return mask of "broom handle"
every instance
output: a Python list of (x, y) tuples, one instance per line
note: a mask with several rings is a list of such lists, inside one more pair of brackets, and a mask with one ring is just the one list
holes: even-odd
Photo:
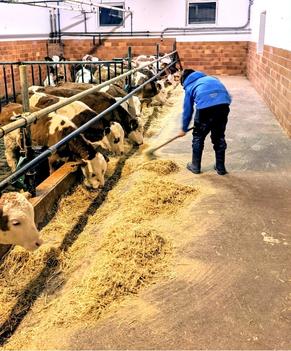
[[(164, 143), (157, 147), (151, 150), (153, 152), (154, 152), (159, 149), (175, 140), (180, 137), (182, 136), (176, 135), (176, 136), (170, 139)], [(187, 129), (187, 133), (188, 132), (194, 129), (194, 127), (190, 127), (192, 128)]]

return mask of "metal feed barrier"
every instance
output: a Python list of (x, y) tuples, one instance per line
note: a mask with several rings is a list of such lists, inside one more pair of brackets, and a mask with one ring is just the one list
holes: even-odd
[[(121, 104), (140, 90), (147, 84), (153, 81), (167, 70), (178, 62), (176, 54), (178, 53), (174, 51), (162, 57), (171, 57), (171, 63), (141, 85), (135, 88), (117, 102), (71, 133), (58, 142), (47, 149), (39, 155), (31, 160), (22, 167), (17, 170), (0, 182), (0, 193), (8, 186), (28, 172), (33, 170), (38, 164), (42, 162), (54, 153), (61, 147), (83, 132), (92, 125), (102, 118), (107, 113), (112, 111)], [(83, 97), (119, 80), (119, 79), (128, 77), (129, 85), (131, 80), (131, 75), (140, 70), (152, 64), (156, 63), (158, 69), (161, 58), (158, 57), (157, 59), (148, 64), (141, 65), (139, 68), (132, 69), (118, 76), (79, 93), (73, 96), (41, 110), (30, 114), (28, 113), (23, 113), (17, 120), (6, 125), (0, 128), (0, 138), (9, 133), (19, 128), (28, 128), (33, 123), (44, 116)], [(23, 97), (28, 99), (27, 82), (23, 84)], [(32, 180), (30, 191), (35, 194), (35, 185)], [(28, 102), (24, 102), (24, 111), (27, 111)]]
[[(48, 85), (51, 85), (50, 66), (55, 66), (55, 70), (56, 82), (63, 81), (67, 82), (72, 81), (69, 77), (76, 75), (76, 66), (78, 65), (81, 70), (81, 79), (84, 83), (84, 68), (87, 68), (90, 72), (91, 80), (93, 80), (94, 71), (98, 71), (98, 79), (101, 84), (101, 70), (104, 66), (107, 70), (107, 80), (117, 76), (119, 72), (123, 73), (127, 64), (128, 58), (125, 59), (119, 58), (114, 60), (93, 62), (89, 61), (62, 61), (58, 62), (44, 61), (24, 61), (4, 62), (0, 62), (0, 81), (2, 81), (0, 93), (0, 112), (2, 106), (11, 102), (16, 102), (16, 97), (19, 93), (21, 88), (20, 85), (19, 66), (24, 65), (27, 67), (27, 79), (29, 85), (36, 85), (43, 86), (46, 76), (48, 80)], [(58, 75), (61, 71), (63, 76)]]

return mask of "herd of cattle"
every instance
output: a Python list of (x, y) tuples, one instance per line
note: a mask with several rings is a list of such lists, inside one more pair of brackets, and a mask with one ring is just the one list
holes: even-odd
[[(105, 115), (77, 137), (59, 149), (56, 153), (49, 158), (50, 173), (54, 171), (61, 163), (71, 160), (80, 163), (86, 187), (96, 189), (104, 185), (104, 176), (107, 169), (108, 155), (123, 155), (125, 140), (136, 145), (141, 145), (143, 141), (143, 122), (141, 118), (142, 107), (146, 104), (161, 105), (167, 102), (168, 86), (177, 86), (179, 82), (179, 73), (175, 68), (165, 72), (160, 78), (147, 84), (136, 94)], [(31, 134), (33, 145), (47, 148), (53, 145), (103, 111), (108, 108), (127, 95), (125, 88), (125, 79), (119, 79), (118, 81), (75, 101), (48, 114), (31, 125)], [(42, 243), (34, 222), (34, 214), (33, 207), (23, 194), (12, 192), (1, 195), (0, 201), (0, 244), (10, 244), (19, 245), (28, 250), (36, 250)], [(33, 86), (29, 88), (29, 99), (31, 112), (35, 112), (74, 95), (94, 86), (94, 83), (99, 82), (100, 68), (94, 72), (95, 81), (91, 79), (92, 68), (83, 68), (82, 80), (88, 83), (79, 82), (80, 73), (75, 69), (75, 82), (64, 82), (55, 84), (55, 73), (53, 65), (50, 72), (51, 77), (46, 79), (43, 86)], [(16, 170), (21, 148), (21, 137), (19, 129), (4, 136), (5, 154), (7, 162), (12, 171)], [(9, 123), (14, 116), (22, 113), (21, 95), (18, 95), (16, 103), (10, 103), (3, 108), (0, 114), (0, 126)], [(132, 78), (133, 86), (139, 86), (157, 73), (157, 67), (152, 65), (135, 73)], [(146, 62), (151, 62), (155, 57), (139, 56), (133, 62), (133, 67), (138, 67)], [(170, 63), (169, 59), (165, 58), (161, 65), (162, 69)], [(88, 61), (95, 62), (93, 57), (85, 57)]]

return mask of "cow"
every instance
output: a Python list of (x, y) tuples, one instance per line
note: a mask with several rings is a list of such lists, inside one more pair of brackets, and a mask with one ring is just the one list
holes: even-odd
[(64, 69), (61, 69), (59, 64), (57, 62), (66, 61), (66, 60), (62, 55), (58, 56), (54, 55), (56, 56), (48, 57), (50, 56), (45, 57), (45, 61), (51, 62), (55, 62), (57, 63), (52, 65), (47, 65), (47, 72), (48, 74), (43, 83), (44, 86), (54, 86), (60, 81), (64, 79)]
[[(56, 110), (57, 113), (59, 113), (68, 118), (78, 127), (82, 126), (82, 125), (90, 120), (96, 116), (96, 112), (87, 106), (84, 102), (80, 101), (76, 101)], [(83, 132), (84, 137), (90, 141), (95, 142), (101, 140), (105, 135), (105, 129), (108, 125), (109, 127), (109, 123), (104, 117), (89, 127), (86, 131)], [(66, 98), (57, 96), (42, 93), (37, 92), (30, 97), (30, 106), (39, 108), (41, 109), (52, 105)]]
[(97, 62), (100, 60), (96, 57), (94, 57), (90, 55), (85, 55), (82, 59), (82, 61), (86, 61), (89, 63), (87, 64), (73, 64), (71, 67), (71, 76), (73, 81), (77, 83), (97, 83), (97, 81), (94, 77), (94, 74), (97, 69), (98, 65), (92, 63)]
[(93, 71), (89, 69), (81, 67), (80, 67), (77, 72), (76, 72), (74, 81), (77, 83), (97, 83), (96, 79), (93, 76)]
[(103, 138), (107, 139), (110, 150), (111, 151), (116, 154), (119, 155), (124, 153), (124, 131), (121, 125), (117, 122), (111, 122), (110, 125), (110, 132)]
[[(111, 113), (107, 113), (102, 119), (104, 127), (109, 127), (110, 121), (114, 121), (120, 123), (124, 131), (127, 138), (134, 143), (139, 145), (142, 144), (143, 135), (139, 135), (139, 123), (140, 119), (132, 117), (122, 106), (117, 106)], [(94, 111), (95, 111), (95, 115), (100, 113), (109, 107), (113, 105), (117, 101), (113, 97), (106, 93), (102, 92), (92, 92), (79, 100), (88, 106), (87, 107)], [(61, 96), (64, 97), (70, 97), (75, 95), (80, 92), (80, 90), (74, 89), (64, 89), (63, 86), (59, 88), (51, 88), (44, 90), (57, 97)], [(88, 135), (88, 129), (84, 134), (86, 138), (91, 141), (98, 141), (103, 139), (103, 135), (97, 139), (93, 140), (94, 139), (93, 135)], [(89, 115), (88, 113), (86, 118), (91, 119)], [(67, 115), (64, 109), (63, 113)], [(74, 123), (78, 124), (74, 119)], [(56, 99), (53, 101), (57, 101)], [(131, 132), (135, 131), (135, 133)]]
[(11, 192), (9, 193), (4, 193), (0, 200), (0, 244), (13, 245), (18, 245), (29, 251), (33, 251), (37, 249), (42, 245), (43, 241), (40, 237), (40, 234), (36, 227), (34, 220), (34, 209), (32, 205), (23, 194), (15, 192)]
[[(122, 103), (121, 106), (134, 118), (140, 117), (141, 115), (141, 104), (140, 99), (136, 96), (131, 96), (131, 97)], [(108, 85), (99, 90), (101, 92), (105, 92), (113, 97), (118, 101), (123, 97), (124, 97), (128, 94), (117, 84), (113, 83), (113, 84)]]
[[(87, 187), (95, 189), (104, 185), (104, 175), (107, 168), (107, 163), (105, 158), (100, 152), (96, 151), (92, 144), (85, 139), (81, 134), (62, 147), (49, 158), (50, 171), (53, 172), (57, 167), (61, 159), (62, 160), (72, 160), (80, 163), (82, 171), (85, 177), (84, 182)], [(31, 125), (31, 132), (32, 142), (34, 146), (50, 147), (78, 128), (75, 124), (68, 118), (55, 112), (52, 112), (36, 121), (35, 123)], [(19, 136), (20, 130), (16, 130), (4, 136), (5, 152), (8, 165), (13, 169), (16, 164), (16, 160), (11, 160), (19, 151), (20, 146), (19, 143), (20, 138)], [(14, 113), (19, 114), (22, 112), (22, 106), (18, 104), (18, 107), (11, 111), (11, 117)], [(38, 109), (34, 109), (36, 112)]]

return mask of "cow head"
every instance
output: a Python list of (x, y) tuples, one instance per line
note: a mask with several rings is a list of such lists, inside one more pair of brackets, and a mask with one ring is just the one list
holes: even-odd
[(141, 116), (141, 102), (138, 96), (132, 96), (129, 100), (128, 111), (131, 116), (136, 118)]
[(132, 132), (128, 133), (128, 139), (131, 141), (135, 144), (139, 145), (143, 144), (143, 129), (144, 131), (143, 124), (141, 118), (137, 118), (132, 120), (131, 119), (130, 124), (131, 131)]
[(117, 122), (111, 122), (110, 128), (110, 132), (107, 136), (107, 138), (109, 142), (111, 150), (118, 155), (122, 155), (124, 152), (124, 131), (121, 125)]
[(84, 183), (86, 187), (93, 189), (97, 189), (104, 186), (105, 182), (104, 176), (107, 169), (107, 163), (104, 157), (101, 153), (97, 152), (94, 158), (90, 160), (82, 160), (83, 164), (82, 162), (81, 168), (84, 176)]
[(49, 65), (48, 66), (48, 75), (44, 82), (44, 86), (49, 86), (47, 85), (55, 86), (58, 82), (63, 80), (65, 75), (64, 70), (65, 70), (64, 65), (60, 66), (58, 63), (62, 61), (66, 61), (66, 58), (62, 56), (62, 54), (59, 56), (55, 55), (51, 57), (46, 55), (45, 60), (45, 61), (50, 62), (54, 62), (57, 64)]
[(41, 246), (43, 242), (37, 229), (34, 222), (34, 209), (30, 202), (21, 193), (12, 192), (3, 195), (2, 200), (3, 205), (0, 208), (0, 244), (18, 245), (30, 251), (34, 251)]

